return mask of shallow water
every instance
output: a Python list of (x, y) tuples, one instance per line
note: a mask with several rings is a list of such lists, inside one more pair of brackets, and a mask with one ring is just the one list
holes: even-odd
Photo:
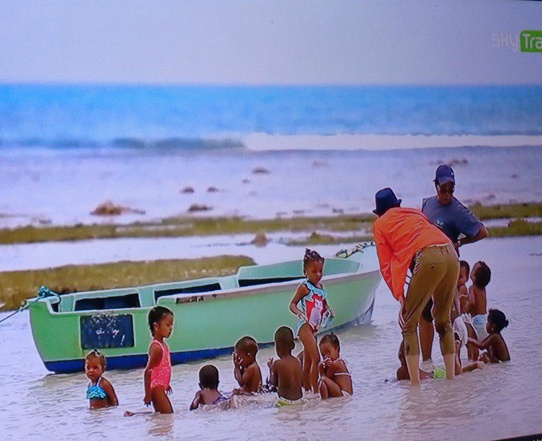
[[(0, 413), (3, 440), (52, 438), (71, 439), (103, 438), (108, 439), (137, 439), (158, 437), (168, 439), (224, 439), (303, 440), (340, 438), (391, 440), (489, 440), (542, 432), (542, 407), (538, 404), (542, 393), (539, 364), (542, 359), (542, 349), (537, 343), (542, 337), (542, 330), (538, 319), (542, 306), (542, 237), (528, 238), (488, 239), (472, 246), (462, 248), (462, 257), (472, 264), (477, 260), (486, 260), (494, 275), (488, 289), (488, 306), (503, 309), (511, 323), (502, 333), (510, 348), (512, 361), (460, 376), (453, 381), (429, 380), (418, 389), (410, 387), (408, 383), (392, 381), (399, 363), (396, 357), (400, 336), (396, 321), (398, 305), (382, 282), (378, 289), (372, 324), (340, 332), (342, 355), (349, 363), (354, 383), (354, 395), (351, 399), (323, 401), (312, 399), (303, 407), (273, 408), (269, 399), (232, 409), (189, 412), (188, 407), (197, 387), (197, 371), (206, 361), (174, 366), (172, 379), (174, 415), (140, 415), (129, 419), (122, 416), (125, 410), (144, 411), (142, 369), (106, 372), (120, 399), (120, 408), (90, 411), (84, 397), (87, 381), (84, 374), (52, 375), (45, 370), (33, 345), (27, 312), (20, 313), (0, 324), (0, 389), (3, 395), (3, 408)], [(220, 369), (222, 391), (230, 391), (235, 385), (230, 356), (210, 361)], [(273, 347), (260, 349), (258, 360), (264, 373), (266, 360), (274, 354)], [(435, 342), (433, 355), (435, 365), (442, 366), (442, 360)]]

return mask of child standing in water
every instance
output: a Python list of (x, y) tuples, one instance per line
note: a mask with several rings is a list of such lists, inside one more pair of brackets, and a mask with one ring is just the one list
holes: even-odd
[(148, 321), (151, 333), (153, 338), (149, 347), (149, 356), (147, 365), (144, 372), (144, 379), (145, 393), (144, 402), (147, 407), (152, 403), (155, 411), (161, 413), (173, 413), (173, 409), (168, 396), (172, 392), (170, 384), (171, 376), (171, 361), (169, 349), (164, 339), (169, 337), (172, 332), (174, 319), (172, 311), (167, 308), (160, 306), (156, 306), (150, 310), (148, 317)]
[(301, 363), (298, 358), (293, 356), (291, 352), (295, 347), (293, 331), (289, 327), (283, 326), (278, 328), (274, 335), (275, 349), (279, 359), (277, 360), (270, 359), (268, 363), (270, 370), (270, 382), (277, 390), (279, 398), (277, 405), (304, 404), (302, 387), (303, 385), (303, 377)]
[(190, 410), (194, 410), (203, 405), (217, 405), (228, 400), (218, 391), (219, 377), (218, 369), (213, 365), (204, 365), (199, 372), (199, 385), (200, 389), (196, 394), (190, 406)]
[(104, 354), (95, 349), (87, 354), (85, 360), (85, 373), (90, 382), (87, 389), (86, 397), (90, 402), (90, 409), (96, 409), (111, 406), (118, 406), (118, 400), (114, 389), (112, 385), (103, 375), (106, 368), (106, 362)]
[(510, 361), (510, 356), (509, 351), (503, 337), (502, 338), (501, 332), (509, 323), (504, 313), (496, 309), (490, 309), (488, 314), (486, 328), (488, 336), (481, 341), (469, 338), (469, 341), (475, 345), (478, 349), (487, 350), (480, 355), (479, 360), (485, 363), (498, 363), (502, 361)]
[(471, 275), (471, 279), (473, 283), (469, 289), (469, 301), (470, 311), (472, 318), (472, 322), (477, 335), (477, 339), (480, 340), (484, 339), (487, 335), (486, 329), (487, 313), (487, 301), (486, 288), (491, 279), (491, 270), (484, 261), (478, 261), (473, 267)]
[(262, 391), (262, 377), (260, 368), (256, 360), (256, 355), (258, 351), (258, 346), (255, 340), (249, 336), (244, 336), (235, 344), (235, 351), (233, 352), (234, 376), (240, 387), (232, 392), (234, 395), (258, 393)]
[(303, 383), (305, 390), (311, 390), (314, 394), (319, 392), (318, 381), (320, 356), (317, 345), (315, 335), (322, 324), (325, 315), (334, 316), (327, 302), (327, 295), (320, 281), (323, 274), (324, 258), (315, 251), (306, 249), (303, 261), (303, 269), (307, 280), (298, 287), (289, 307), (290, 311), (297, 315), (299, 319), (296, 332), (304, 347), (303, 356)]
[(340, 356), (340, 345), (338, 337), (333, 333), (328, 333), (320, 340), (320, 349), (323, 359), (319, 366), (321, 378), (320, 385), (320, 394), (322, 399), (334, 397), (351, 396), (353, 391), (351, 375), (344, 360)]

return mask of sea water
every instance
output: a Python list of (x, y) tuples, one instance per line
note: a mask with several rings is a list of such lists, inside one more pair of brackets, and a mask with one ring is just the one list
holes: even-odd
[[(538, 170), (542, 159), (542, 86), (481, 87), (437, 86), (396, 87), (313, 86), (269, 87), (66, 85), (0, 85), (0, 226), (148, 221), (170, 216), (204, 215), (261, 218), (371, 212), (376, 190), (391, 185), (408, 206), (420, 206), (422, 197), (434, 194), (433, 180), (435, 167), (442, 162), (452, 163), (457, 173), (457, 196), (465, 202), (539, 201), (542, 196), (542, 179)], [(90, 214), (96, 207), (107, 200), (137, 211), (114, 218), (99, 218)], [(194, 213), (191, 206), (205, 209)]]
[[(490, 440), (542, 432), (542, 408), (539, 404), (542, 389), (539, 366), (542, 359), (542, 349), (538, 343), (542, 337), (539, 316), (542, 309), (542, 238), (520, 238), (487, 239), (475, 245), (462, 247), (462, 257), (472, 264), (481, 258), (492, 268), (492, 279), (487, 289), (489, 307), (502, 309), (511, 323), (502, 333), (510, 349), (512, 361), (458, 376), (453, 381), (426, 380), (419, 389), (393, 379), (399, 363), (397, 353), (401, 337), (397, 322), (399, 307), (383, 282), (378, 286), (372, 323), (339, 332), (341, 355), (347, 362), (352, 374), (354, 393), (352, 398), (323, 401), (311, 397), (303, 407), (273, 408), (273, 400), (266, 398), (239, 403), (237, 407), (227, 410), (212, 409), (189, 412), (188, 407), (197, 389), (197, 372), (205, 364), (214, 363), (220, 371), (220, 390), (229, 393), (236, 385), (230, 356), (173, 366), (172, 379), (174, 415), (145, 414), (129, 418), (123, 417), (124, 411), (146, 411), (143, 402), (143, 369), (106, 372), (118, 395), (120, 407), (91, 411), (84, 396), (88, 381), (83, 373), (55, 375), (46, 371), (33, 344), (27, 311), (20, 313), (0, 324), (0, 388), (3, 398), (0, 420), (3, 440), (56, 438), (63, 439), (139, 439), (143, 438), (233, 440), (255, 439), (270, 440), (324, 440), (330, 438), (380, 440)], [(276, 356), (272, 347), (260, 349), (257, 358), (265, 377), (267, 358)], [(433, 363), (421, 365), (427, 369), (444, 366), (436, 340), (433, 349)], [(468, 363), (463, 349), (463, 363)], [(295, 353), (302, 349), (298, 342)], [(172, 334), (171, 339), (184, 337)]]

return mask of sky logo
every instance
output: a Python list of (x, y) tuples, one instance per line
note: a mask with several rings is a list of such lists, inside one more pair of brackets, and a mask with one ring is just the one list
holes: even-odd
[(520, 35), (520, 40), (521, 52), (542, 52), (542, 31), (523, 30)]

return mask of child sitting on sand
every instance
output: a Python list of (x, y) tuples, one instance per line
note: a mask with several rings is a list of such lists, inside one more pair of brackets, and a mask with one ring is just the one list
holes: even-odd
[(239, 339), (235, 345), (235, 351), (233, 352), (234, 376), (240, 387), (232, 392), (234, 395), (243, 394), (250, 394), (257, 393), (262, 391), (262, 380), (261, 371), (256, 359), (256, 355), (258, 351), (258, 346), (255, 340), (251, 336), (246, 336)]
[(488, 336), (481, 341), (469, 338), (469, 341), (475, 345), (478, 349), (487, 350), (480, 355), (479, 360), (485, 363), (497, 363), (510, 360), (510, 355), (505, 341), (501, 334), (502, 329), (508, 326), (509, 323), (504, 313), (497, 309), (490, 309), (488, 314), (486, 328)]
[(199, 384), (200, 390), (196, 392), (195, 396), (190, 406), (190, 410), (194, 410), (205, 405), (216, 405), (227, 401), (227, 398), (222, 395), (218, 390), (219, 378), (219, 373), (217, 368), (213, 365), (204, 365), (199, 372)]
[(106, 362), (104, 354), (95, 349), (87, 354), (85, 358), (85, 373), (90, 382), (87, 389), (86, 397), (90, 402), (90, 409), (96, 409), (111, 406), (118, 406), (118, 400), (114, 389), (112, 385), (103, 375), (106, 368)]
[(323, 275), (324, 258), (315, 251), (306, 249), (303, 261), (303, 270), (307, 280), (298, 286), (295, 294), (290, 303), (289, 309), (299, 318), (296, 333), (303, 345), (303, 383), (305, 390), (310, 390), (314, 393), (318, 393), (318, 367), (320, 360), (320, 356), (317, 345), (315, 335), (318, 330), (333, 314), (327, 302), (327, 295), (320, 281)]
[(322, 337), (320, 341), (320, 350), (323, 359), (319, 366), (321, 379), (319, 388), (321, 398), (325, 399), (333, 397), (351, 396), (353, 391), (351, 375), (344, 360), (340, 356), (340, 345), (338, 337), (333, 333), (329, 333)]
[(291, 353), (295, 346), (293, 332), (289, 327), (284, 326), (277, 329), (274, 336), (275, 346), (275, 350), (280, 359), (276, 360), (270, 359), (268, 363), (270, 370), (270, 384), (276, 388), (279, 397), (278, 406), (282, 405), (299, 404), (304, 402), (302, 389), (303, 383), (303, 376), (301, 367), (301, 363), (298, 358), (293, 356)]
[[(405, 342), (401, 341), (398, 353), (398, 357), (400, 361), (401, 365), (397, 370), (396, 375), (398, 381), (406, 380), (410, 380), (410, 376), (409, 374), (405, 356), (404, 343)], [(420, 380), (428, 379), (433, 377), (433, 372), (427, 372), (419, 369)]]

